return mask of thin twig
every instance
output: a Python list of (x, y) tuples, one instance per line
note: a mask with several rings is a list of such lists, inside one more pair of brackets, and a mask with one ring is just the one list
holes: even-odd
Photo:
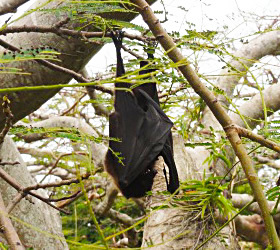
[(7, 96), (4, 96), (2, 105), (3, 111), (4, 114), (6, 119), (4, 127), (0, 134), (0, 144), (2, 144), (6, 135), (9, 131), (13, 124), (13, 117), (14, 117), (11, 111), (10, 106), (10, 101)]
[(61, 113), (61, 116), (63, 116), (67, 114), (72, 110), (80, 103), (81, 99), (85, 97), (87, 94), (88, 93), (85, 93), (81, 95), (72, 106), (67, 109)]
[[(73, 155), (73, 153), (65, 153), (63, 154), (62, 154), (59, 156), (51, 167), (47, 174), (40, 180), (40, 184), (41, 183), (45, 180), (47, 176), (49, 176), (52, 172), (57, 166), (58, 164), (61, 159), (62, 158), (66, 156)], [(78, 153), (76, 154), (83, 155), (84, 155), (84, 153)]]
[(174, 94), (175, 94), (180, 91), (186, 89), (186, 88), (185, 86), (181, 86), (173, 90), (167, 91), (169, 92), (159, 94), (159, 98), (161, 98), (171, 96)]
[[(0, 177), (9, 184), (16, 189), (19, 193), (23, 193), (23, 197), (26, 195), (23, 191), (24, 189), (15, 179), (8, 174), (1, 168), (0, 169)], [(68, 212), (55, 206), (48, 201), (48, 199), (41, 196), (32, 191), (26, 191), (26, 193), (37, 198), (38, 199), (44, 202), (55, 209), (66, 214), (70, 214)]]
[(23, 250), (25, 249), (22, 244), (18, 235), (10, 219), (8, 214), (7, 214), (6, 210), (2, 197), (1, 192), (0, 195), (0, 222), (2, 229), (3, 232), (7, 241), (9, 244), (12, 250)]
[[(84, 83), (91, 83), (91, 80), (88, 79), (83, 77), (82, 75), (77, 73), (74, 71), (61, 66), (55, 64), (43, 59), (35, 59), (35, 61), (53, 70), (69, 75), (74, 78), (77, 82)], [(12, 45), (1, 39), (0, 40), (0, 46), (1, 46), (9, 50), (16, 52), (20, 52), (20, 49)], [(113, 90), (99, 85), (91, 85), (91, 87), (97, 90), (113, 95)], [(64, 87), (64, 85), (61, 86)]]
[(67, 200), (72, 199), (78, 196), (81, 192), (82, 191), (76, 191), (75, 193), (69, 196), (65, 196), (60, 198), (49, 198), (49, 201), (52, 202), (57, 202)]
[[(61, 201), (57, 203), (57, 206), (60, 208), (64, 208), (64, 207), (69, 205), (76, 200), (82, 196), (83, 196), (83, 193), (81, 192), (79, 192), (76, 196), (66, 200), (65, 201)], [(93, 187), (91, 186), (86, 188), (86, 192), (91, 191), (89, 190), (94, 190), (102, 186), (98, 184)]]
[(232, 127), (230, 128), (236, 129), (236, 130), (241, 137), (244, 137), (256, 142), (262, 145), (263, 146), (268, 148), (278, 153), (280, 153), (280, 145), (268, 139), (267, 139), (260, 135), (256, 134), (249, 130), (242, 127), (238, 126), (234, 124), (230, 126)]
[(131, 50), (126, 47), (126, 46), (123, 45), (121, 46), (123, 50), (127, 52), (139, 60), (144, 60), (144, 58)]
[(26, 197), (27, 194), (19, 193), (12, 199), (13, 200), (9, 202), (9, 205), (8, 203), (6, 210), (7, 208), (7, 212), (9, 215), (12, 211), (21, 200), (25, 197)]
[[(75, 183), (79, 183), (79, 179), (73, 178), (74, 179), (65, 180), (57, 182), (48, 183), (44, 184), (37, 184), (24, 188), (23, 191), (26, 192), (31, 190), (35, 190), (48, 188), (53, 187), (60, 187), (66, 185), (70, 185)], [(87, 173), (81, 176), (82, 180), (88, 179), (89, 178), (91, 174), (89, 173)]]

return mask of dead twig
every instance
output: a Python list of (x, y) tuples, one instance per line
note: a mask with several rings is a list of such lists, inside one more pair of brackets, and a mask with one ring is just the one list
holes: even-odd
[(6, 135), (9, 131), (13, 124), (13, 115), (10, 108), (10, 101), (7, 96), (4, 96), (3, 98), (2, 109), (3, 107), (3, 112), (5, 116), (6, 120), (5, 125), (3, 129), (0, 134), (0, 144), (2, 144)]
[(7, 214), (6, 210), (2, 197), (1, 193), (0, 195), (0, 223), (2, 228), (2, 232), (4, 233), (6, 239), (10, 246), (12, 250), (23, 250), (25, 249), (22, 244), (18, 235), (10, 219), (8, 214)]
[(10, 185), (13, 187), (21, 194), (22, 198), (26, 196), (26, 195), (30, 195), (44, 202), (55, 209), (66, 214), (70, 214), (68, 212), (55, 206), (51, 203), (49, 202), (48, 198), (45, 198), (32, 191), (24, 191), (24, 187), (21, 186), (13, 177), (8, 174), (1, 168), (0, 169), (0, 177)]

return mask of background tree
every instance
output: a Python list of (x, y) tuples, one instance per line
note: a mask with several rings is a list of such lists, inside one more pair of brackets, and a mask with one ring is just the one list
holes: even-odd
[[(144, 1), (82, 2), (37, 1), (24, 16), (3, 26), (0, 32), (2, 52), (1, 94), (5, 95), (1, 117), (2, 138), (1, 151), (1, 194), (5, 202), (0, 207), (1, 211), (7, 210), (12, 216), (0, 216), (1, 224), (7, 225), (4, 237), (13, 248), (20, 240), (23, 245), (41, 249), (63, 249), (68, 248), (62, 236), (57, 210), (61, 212), (64, 231), (69, 247), (97, 247), (101, 245), (106, 247), (137, 246), (153, 246), (160, 249), (201, 247), (205, 243), (207, 248), (238, 249), (239, 237), (266, 247), (273, 236), (273, 227), (260, 217), (262, 211), (268, 219), (270, 210), (258, 206), (251, 194), (258, 198), (262, 191), (253, 183), (250, 188), (235, 153), (240, 157), (240, 151), (233, 151), (219, 122), (225, 116), (214, 109), (215, 118), (206, 103), (212, 108), (222, 103), (234, 123), (229, 127), (223, 125), (228, 137), (234, 133), (247, 139), (242, 140), (259, 174), (261, 182), (268, 191), (269, 206), (274, 209), (272, 214), (277, 230), (278, 226), (277, 204), (278, 191), (276, 171), (279, 149), (277, 132), (279, 101), (278, 72), (279, 36), (277, 16), (261, 17), (240, 13), (244, 19), (258, 20), (258, 27), (241, 36), (231, 37), (225, 26), (223, 31), (209, 30), (196, 30), (190, 19), (185, 25), (186, 32), (180, 33), (173, 32), (171, 36), (185, 56), (190, 60), (201, 80), (217, 97), (218, 102), (208, 102), (212, 95), (203, 95), (189, 74), (186, 81), (178, 69), (183, 69), (186, 61), (172, 62), (158, 46), (154, 62), (159, 71), (150, 76), (158, 83), (162, 108), (175, 122), (174, 150), (181, 183), (181, 192), (173, 198), (165, 193), (163, 176), (157, 174), (153, 191), (144, 204), (142, 200), (125, 200), (114, 187), (103, 170), (103, 161), (108, 140), (106, 136), (108, 128), (107, 118), (112, 108), (114, 67), (92, 78), (84, 68), (92, 56), (106, 43), (110, 42), (110, 30), (125, 28), (125, 46), (129, 81), (141, 84), (144, 79), (137, 75), (138, 62), (145, 56), (143, 45), (148, 47), (157, 38), (165, 49), (171, 49), (167, 34), (160, 33), (155, 36), (143, 26), (128, 23), (137, 13), (133, 4), (145, 3)], [(217, 74), (209, 74), (203, 67), (203, 60), (214, 60), (222, 70)], [(151, 14), (142, 8), (143, 19), (149, 24), (158, 25)], [(18, 5), (12, 0), (6, 11), (13, 11)], [(18, 152), (13, 141), (6, 135), (8, 131), (16, 143)], [(179, 10), (187, 12), (189, 7), (184, 5)], [(145, 222), (143, 239), (140, 232)], [(73, 77), (76, 82), (66, 85)], [(158, 161), (155, 165), (160, 168), (162, 164)], [(199, 96), (189, 86), (194, 86)], [(265, 222), (267, 227), (269, 234), (265, 233)], [(38, 108), (53, 96), (50, 101)], [(24, 155), (24, 162), (19, 152)], [(9, 224), (9, 217), (14, 225)], [(166, 11), (163, 16), (168, 17)], [(34, 179), (40, 182), (35, 184)]]

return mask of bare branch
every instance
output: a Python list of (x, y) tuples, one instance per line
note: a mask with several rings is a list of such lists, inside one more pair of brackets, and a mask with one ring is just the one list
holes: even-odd
[(256, 134), (251, 131), (241, 127), (234, 124), (230, 126), (225, 128), (226, 130), (230, 128), (232, 128), (236, 130), (241, 137), (245, 137), (252, 140), (253, 141), (257, 142), (263, 146), (275, 151), (275, 152), (280, 153), (280, 146), (276, 143), (263, 137), (263, 136)]
[(57, 158), (54, 163), (53, 163), (51, 167), (45, 176), (41, 179), (40, 183), (42, 183), (52, 172), (57, 166), (59, 162), (63, 157), (68, 156), (69, 156), (74, 154), (79, 155), (77, 154), (84, 155), (86, 154), (82, 152), (72, 152), (74, 153), (70, 152), (72, 153), (66, 153), (62, 154), (58, 157)]
[[(66, 185), (70, 185), (74, 183), (79, 183), (79, 180), (75, 178), (67, 180), (65, 180), (57, 182), (48, 183), (44, 184), (39, 184), (39, 183), (25, 188), (24, 187), (23, 192), (27, 192), (32, 190), (36, 190), (42, 188), (42, 189), (46, 188), (55, 187), (60, 187)], [(81, 176), (82, 181), (89, 178), (91, 174), (89, 173), (87, 173)]]
[(2, 144), (4, 140), (4, 138), (9, 131), (10, 128), (12, 127), (13, 115), (10, 108), (10, 101), (7, 96), (4, 96), (2, 105), (4, 116), (5, 114), (6, 120), (5, 125), (3, 129), (0, 134), (0, 144)]
[[(111, 37), (111, 33), (109, 32), (94, 32), (82, 31), (72, 30), (65, 28), (61, 28), (61, 23), (58, 24), (60, 25), (46, 26), (30, 26), (25, 25), (23, 26), (10, 26), (0, 31), (0, 35), (5, 35), (11, 33), (27, 32), (46, 33), (53, 33), (60, 36), (70, 36), (83, 39), (86, 38), (96, 38)], [(135, 34), (130, 34), (126, 32), (124, 32), (124, 37), (128, 38), (132, 40), (137, 40), (146, 43), (153, 41), (156, 39), (154, 37), (142, 36)], [(100, 42), (96, 42), (99, 43), (100, 45)]]
[[(43, 59), (36, 59), (37, 62), (53, 70), (69, 75), (74, 78), (77, 82), (84, 83), (91, 83), (91, 80), (85, 78), (80, 74), (79, 74), (74, 71), (61, 66), (55, 64)], [(20, 52), (20, 49), (8, 43), (1, 39), (0, 40), (0, 46), (1, 46), (9, 50), (14, 51)], [(100, 91), (113, 95), (113, 90), (99, 85), (89, 85), (93, 88)]]
[(9, 13), (16, 13), (18, 7), (19, 7), (25, 3), (29, 1), (30, 0), (4, 0), (6, 1), (1, 1), (0, 4), (0, 15), (6, 14)]
[(55, 156), (54, 152), (50, 150), (45, 148), (46, 149), (34, 148), (30, 148), (18, 146), (19, 147), (17, 147), (20, 153), (23, 154), (27, 154), (38, 157), (49, 157), (54, 158)]
[[(261, 95), (258, 93), (253, 97), (249, 100), (247, 101), (239, 107), (239, 111), (243, 116), (250, 127), (253, 128), (259, 123), (259, 121), (264, 119), (264, 113), (262, 99)], [(280, 91), (280, 83), (278, 83), (270, 86), (264, 90), (262, 92), (263, 97), (266, 107), (268, 116), (272, 114), (276, 111), (280, 109), (280, 103), (279, 99)], [(245, 125), (243, 121), (240, 117), (239, 115), (234, 113), (231, 116), (233, 120), (236, 124), (240, 126), (245, 127)]]
[[(82, 192), (79, 192), (77, 195), (69, 199), (63, 201), (59, 201), (57, 204), (57, 207), (62, 208), (63, 208), (69, 205), (76, 200), (84, 195)], [(91, 190), (94, 190), (101, 187), (101, 185), (100, 184), (96, 184), (93, 186), (87, 187), (86, 190), (87, 192)]]
[(104, 215), (109, 211), (113, 204), (116, 197), (117, 197), (118, 191), (118, 190), (115, 185), (114, 185), (112, 181), (108, 187), (107, 187), (106, 191), (106, 195), (103, 201), (98, 204), (94, 210), (97, 214)]
[[(108, 117), (110, 112), (109, 112), (108, 108), (105, 107), (102, 103), (98, 102), (97, 97), (97, 95), (95, 89), (90, 86), (87, 86), (86, 88), (88, 95), (90, 98), (92, 102), (92, 105), (95, 111), (95, 114), (98, 115)], [(81, 73), (84, 77), (89, 78), (89, 74), (85, 67), (81, 70)], [(99, 78), (97, 77), (96, 77), (97, 79)]]
[(1, 168), (0, 169), (0, 177), (3, 179), (9, 184), (13, 187), (20, 193), (22, 194), (22, 198), (23, 197), (27, 194), (24, 193), (30, 194), (29, 195), (33, 196), (49, 205), (50, 206), (61, 212), (68, 214), (68, 212), (64, 211), (65, 210), (59, 208), (55, 206), (51, 203), (49, 202), (47, 198), (45, 198), (40, 195), (39, 195), (32, 191), (26, 191), (25, 193), (23, 192), (24, 188), (13, 178), (8, 174)]
[(83, 94), (77, 99), (73, 105), (61, 113), (61, 116), (63, 116), (67, 114), (77, 106), (83, 97), (84, 98), (86, 95), (86, 93)]
[(3, 199), (2, 200), (2, 196), (0, 193), (0, 223), (5, 236), (12, 250), (23, 250), (25, 249), (22, 244), (18, 235), (15, 229), (12, 224), (8, 214), (7, 214)]

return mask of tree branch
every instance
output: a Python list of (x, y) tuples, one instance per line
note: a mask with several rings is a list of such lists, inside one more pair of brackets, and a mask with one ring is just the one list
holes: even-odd
[(18, 192), (22, 194), (22, 197), (26, 196), (26, 193), (44, 202), (55, 209), (66, 214), (70, 214), (69, 213), (55, 206), (51, 203), (49, 202), (47, 198), (45, 198), (40, 195), (39, 195), (32, 191), (26, 191), (25, 193), (23, 192), (24, 188), (12, 177), (5, 172), (1, 167), (0, 169), (0, 177), (4, 180), (10, 185), (18, 191)]
[(3, 199), (1, 193), (0, 194), (0, 218), (1, 230), (4, 234), (6, 239), (10, 246), (12, 250), (23, 250), (25, 249), (22, 244), (18, 235), (14, 227), (13, 226), (8, 214), (7, 214)]
[(16, 13), (18, 7), (19, 7), (25, 3), (29, 1), (30, 0), (4, 0), (6, 1), (1, 1), (0, 6), (0, 15), (6, 14), (9, 13)]
[[(76, 80), (77, 82), (84, 83), (88, 83), (84, 85), (87, 86), (92, 82), (90, 79), (84, 78), (81, 74), (77, 73), (74, 71), (56, 64), (55, 64), (43, 59), (33, 59), (37, 62), (49, 68), (50, 69), (66, 74), (70, 76)], [(20, 52), (20, 49), (0, 39), (0, 45), (5, 48), (12, 51), (16, 52)], [(99, 85), (90, 84), (90, 86), (94, 89), (113, 95), (113, 90)], [(64, 87), (67, 87), (67, 85), (62, 85), (61, 87), (59, 85), (55, 86), (49, 86), (49, 88), (56, 88), (58, 89)], [(11, 88), (10, 88), (11, 89), (7, 92), (16, 91)], [(32, 86), (31, 88), (26, 88), (26, 90), (32, 90)], [(42, 89), (44, 89), (44, 86), (42, 86)], [(36, 90), (39, 87), (37, 86)]]

